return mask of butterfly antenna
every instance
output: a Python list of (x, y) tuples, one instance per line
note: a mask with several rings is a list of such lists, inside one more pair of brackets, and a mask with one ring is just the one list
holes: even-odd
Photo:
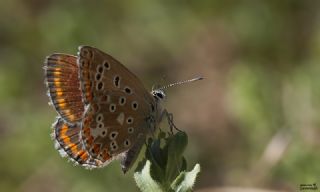
[(197, 77), (195, 78), (186, 80), (173, 83), (169, 84), (159, 88), (160, 89), (166, 89), (173, 86), (180, 85), (187, 83), (193, 82), (196, 81), (205, 79), (202, 77)]

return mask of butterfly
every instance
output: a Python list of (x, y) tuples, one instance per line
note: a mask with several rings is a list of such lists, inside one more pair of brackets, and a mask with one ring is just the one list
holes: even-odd
[(45, 83), (47, 87), (50, 102), (58, 114), (57, 120), (53, 125), (53, 130), (52, 137), (55, 142), (56, 147), (62, 156), (66, 156), (77, 164), (90, 169), (103, 167), (107, 165), (115, 159), (119, 159), (123, 172), (127, 172), (136, 159), (144, 143), (147, 136), (151, 135), (157, 130), (162, 119), (166, 116), (171, 127), (175, 127), (172, 120), (172, 115), (165, 110), (162, 104), (166, 97), (164, 89), (174, 85), (201, 79), (197, 78), (168, 85), (164, 87), (152, 90), (150, 94), (139, 79), (139, 78), (113, 57), (96, 48), (88, 46), (79, 46), (77, 56), (60, 53), (56, 53), (51, 55), (46, 58), (44, 67), (45, 73)]

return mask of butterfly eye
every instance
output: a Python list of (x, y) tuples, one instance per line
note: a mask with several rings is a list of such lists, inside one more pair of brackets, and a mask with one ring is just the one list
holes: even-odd
[(156, 93), (156, 96), (161, 99), (163, 99), (163, 94), (159, 93)]

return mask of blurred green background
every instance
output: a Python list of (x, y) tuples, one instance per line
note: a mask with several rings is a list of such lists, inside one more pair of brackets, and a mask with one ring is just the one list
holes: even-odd
[(221, 191), (227, 188), (260, 189), (298, 191), (300, 184), (309, 184), (316, 183), (320, 188), (320, 131), (319, 127), (320, 85), (320, 1), (308, 0), (272, 0), (266, 1), (244, 0), (240, 1), (220, 0), (201, 0), (197, 1), (185, 0), (90, 1), (84, 0), (0, 0), (0, 7), (0, 191), (138, 191), (133, 180), (132, 171), (125, 175), (120, 172), (119, 162), (114, 162), (105, 168), (91, 171), (73, 165), (59, 155), (50, 139), (51, 125), (55, 119), (56, 113), (48, 104), (44, 82), (43, 62), (45, 57), (54, 52), (76, 54), (78, 45), (90, 45), (101, 49), (117, 58), (142, 79), (148, 89), (155, 83), (179, 81), (201, 75), (207, 78), (203, 81), (169, 89), (166, 108), (174, 114), (175, 124), (189, 134), (189, 144), (186, 155), (190, 167), (198, 161), (203, 168), (194, 189), (201, 191)]

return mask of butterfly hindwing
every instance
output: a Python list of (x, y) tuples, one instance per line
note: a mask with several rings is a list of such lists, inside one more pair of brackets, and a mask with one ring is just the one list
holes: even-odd
[(96, 159), (92, 158), (90, 154), (86, 151), (81, 138), (81, 128), (79, 124), (80, 123), (78, 123), (71, 125), (65, 122), (62, 118), (58, 118), (56, 122), (54, 123), (53, 128), (53, 132), (52, 136), (56, 143), (56, 147), (59, 151), (62, 156), (67, 156), (74, 162), (85, 167), (92, 168), (101, 166), (102, 162)]
[[(145, 135), (147, 125), (143, 116), (137, 116), (135, 111), (128, 110), (126, 106), (118, 104), (118, 101), (121, 100), (122, 96), (118, 96), (115, 92), (109, 94), (109, 102), (105, 103), (93, 104), (90, 105), (85, 113), (84, 120), (82, 126), (83, 135), (84, 141), (86, 148), (93, 157), (98, 159), (104, 162), (120, 154), (130, 149), (141, 137)], [(128, 98), (127, 102), (130, 103), (131, 102)]]
[(145, 142), (145, 139), (143, 135), (141, 135), (140, 138), (138, 138), (137, 142), (127, 151), (123, 153), (120, 163), (121, 163), (121, 167), (124, 174), (125, 173), (131, 168), (138, 157), (139, 153)]

